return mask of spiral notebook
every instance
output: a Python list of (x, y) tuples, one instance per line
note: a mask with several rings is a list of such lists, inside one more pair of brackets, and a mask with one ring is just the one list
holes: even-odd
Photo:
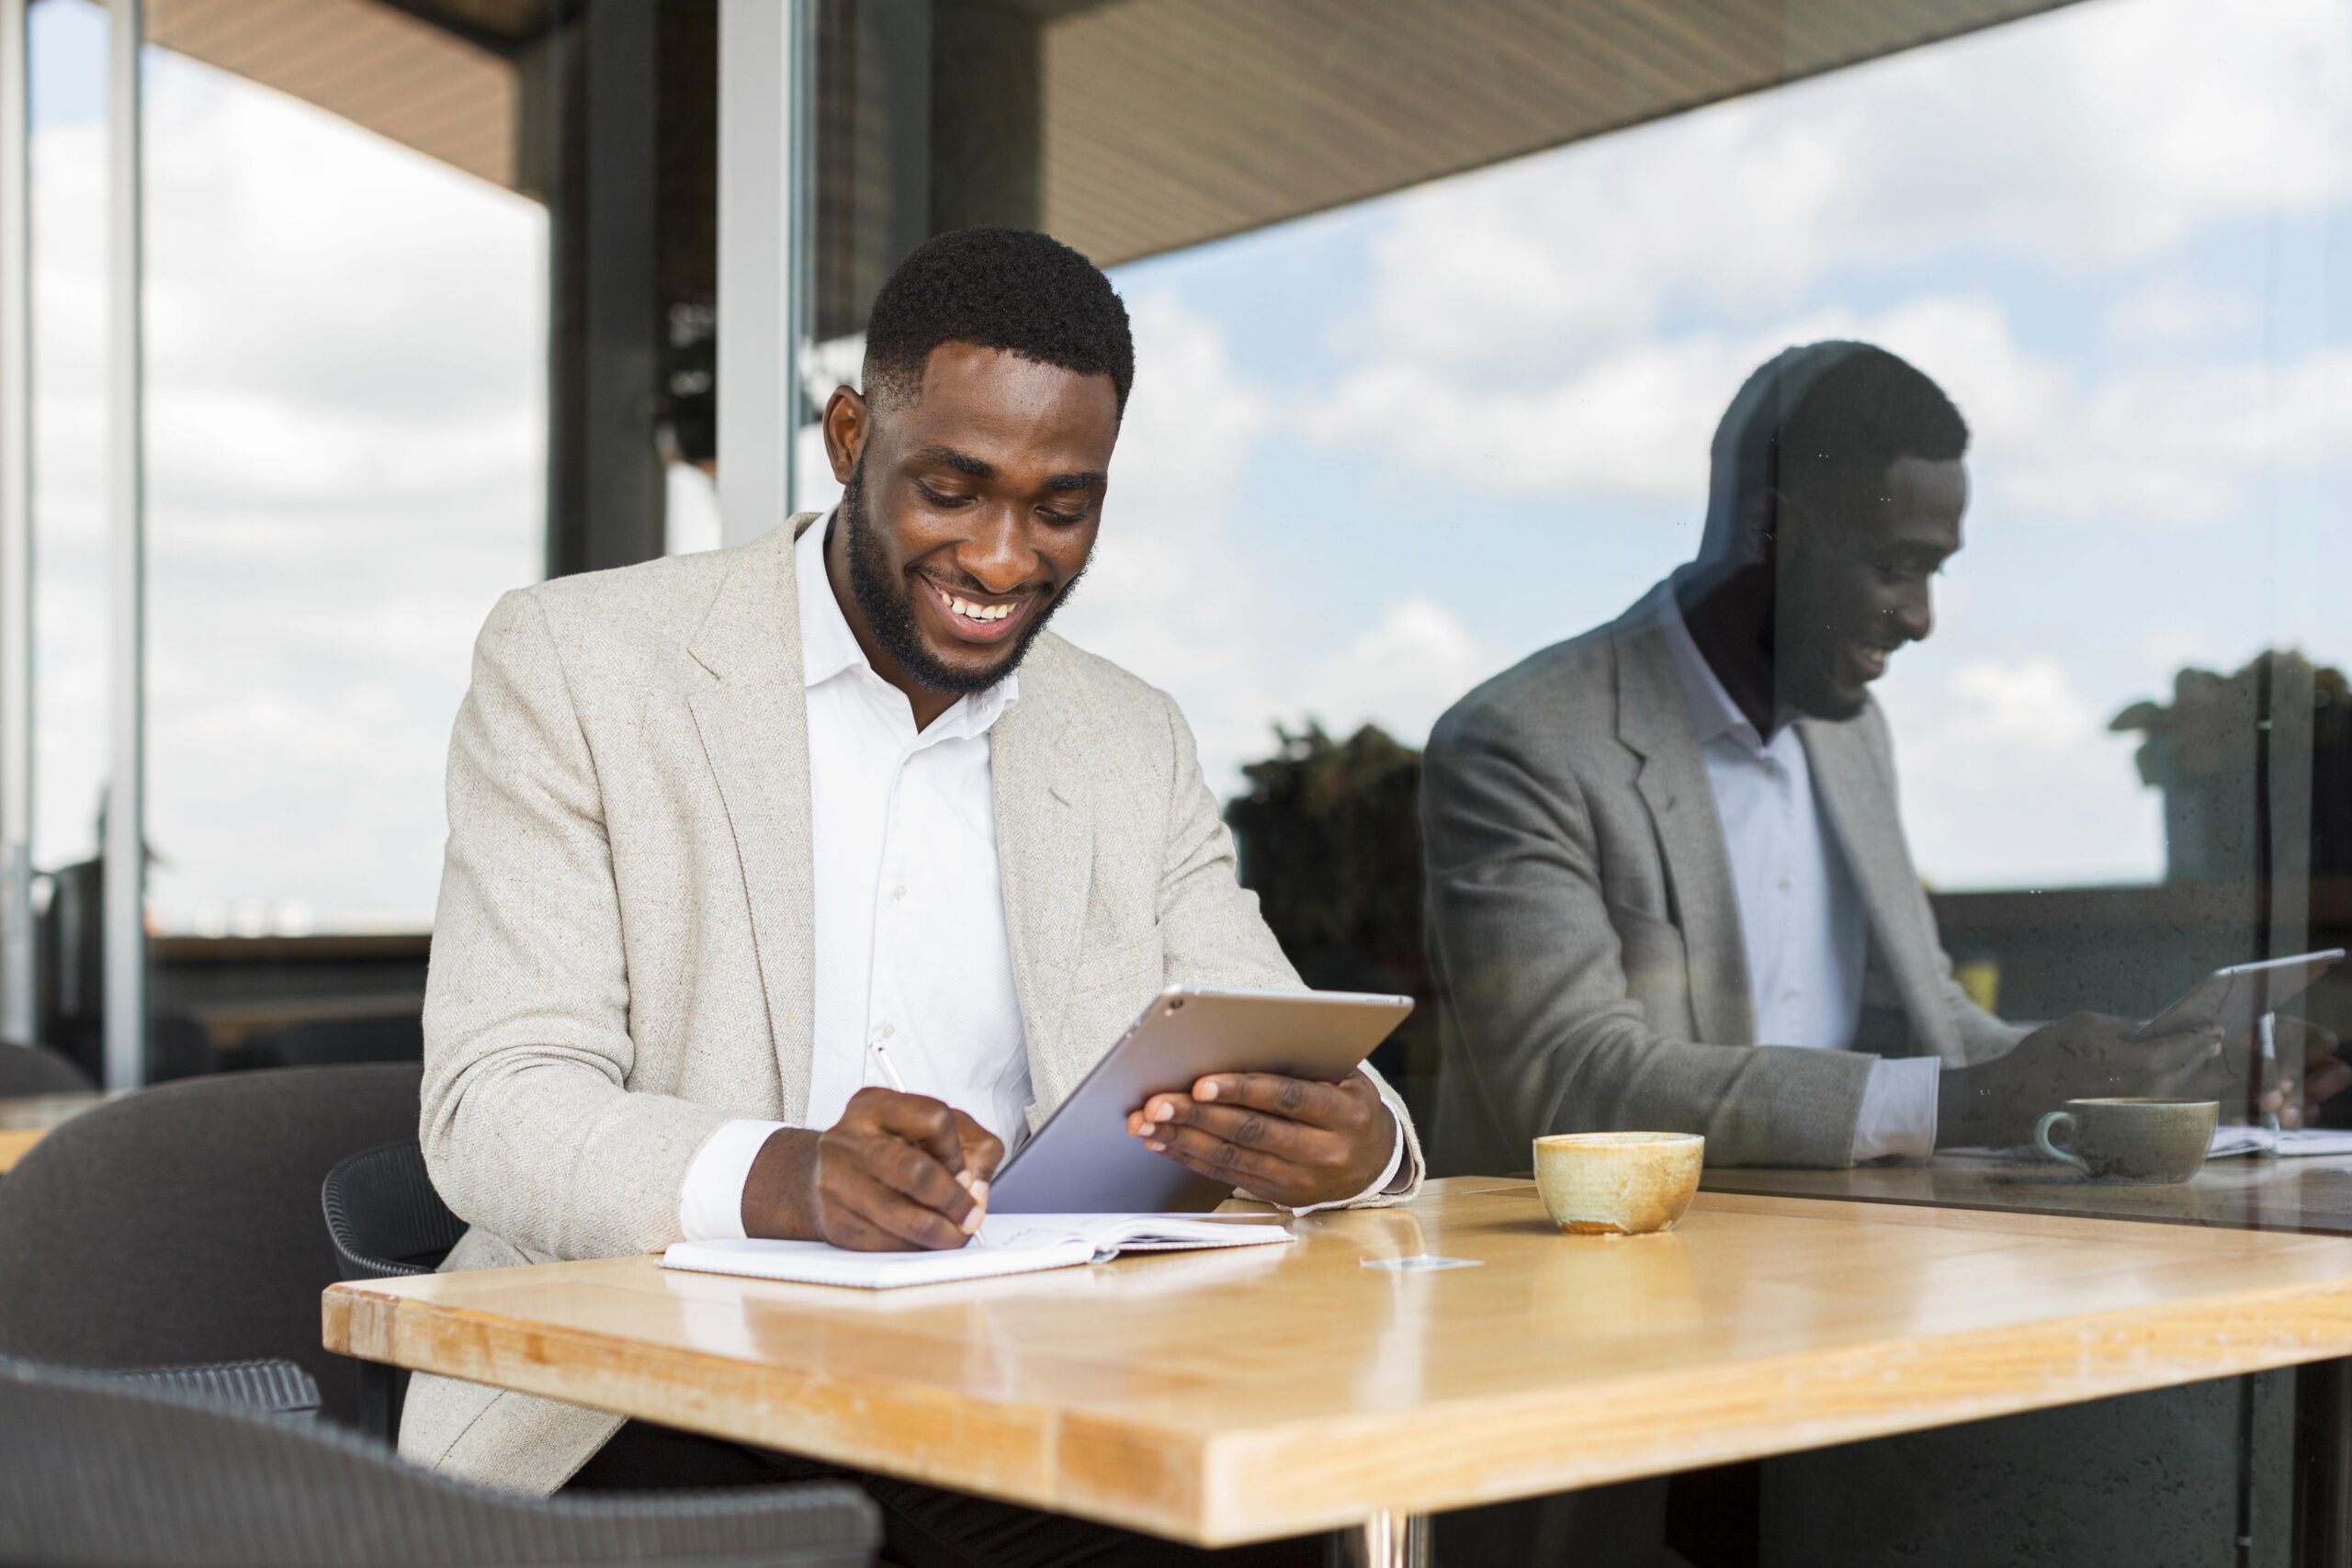
[(675, 1243), (662, 1254), (662, 1268), (796, 1282), (883, 1290), (1057, 1269), (1108, 1259), (1125, 1252), (1182, 1250), (1276, 1245), (1293, 1241), (1291, 1232), (1278, 1222), (1245, 1217), (1148, 1214), (991, 1214), (964, 1248), (945, 1251), (857, 1252), (814, 1241), (733, 1240)]

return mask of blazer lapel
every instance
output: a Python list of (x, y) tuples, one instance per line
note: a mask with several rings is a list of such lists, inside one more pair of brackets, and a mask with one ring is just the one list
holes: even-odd
[(1062, 1026), (1069, 998), (1066, 985), (1077, 961), (1091, 873), (1092, 837), (1075, 761), (1068, 750), (1068, 715), (1053, 698), (1046, 648), (1039, 648), (1023, 671), (1023, 694), (990, 730), (990, 756), (1001, 876), (1008, 931), (1036, 1104), (1054, 1106), (1074, 1088), (1083, 1066), (1070, 1058)]
[(1938, 939), (1924, 917), (1926, 908), (1896, 810), (1894, 785), (1885, 761), (1871, 753), (1862, 718), (1838, 722), (1807, 718), (1797, 721), (1815, 790), (1865, 906), (1872, 938), (1879, 945), (1911, 1021), (1918, 1050), (1956, 1063), (1962, 1060), (1961, 1043), (1948, 1012), (1939, 1000)]
[(1755, 1029), (1739, 912), (1720, 822), (1663, 628), (1639, 606), (1618, 622), (1613, 637), (1616, 658), (1619, 739), (1643, 761), (1635, 783), (1652, 818), (1673, 903), (1673, 916), (1684, 940), (1693, 1019), (1700, 1040), (1709, 1043), (1753, 1044)]
[(720, 793), (740, 856), (763, 993), (777, 1055), (785, 1121), (797, 1122), (805, 1113), (809, 1091), (813, 1008), (813, 896), (806, 709), (791, 543), (814, 516), (805, 513), (744, 551), (688, 649), (720, 682), (688, 700)]

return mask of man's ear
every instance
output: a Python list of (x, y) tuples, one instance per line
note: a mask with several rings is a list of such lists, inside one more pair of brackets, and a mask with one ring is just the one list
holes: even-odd
[(1741, 507), (1738, 522), (1740, 542), (1747, 559), (1760, 564), (1770, 565), (1776, 558), (1784, 498), (1777, 489), (1766, 488), (1752, 493)]
[(837, 387), (827, 401), (820, 426), (830, 466), (837, 482), (846, 485), (854, 473), (873, 427), (869, 407), (859, 392), (844, 385)]

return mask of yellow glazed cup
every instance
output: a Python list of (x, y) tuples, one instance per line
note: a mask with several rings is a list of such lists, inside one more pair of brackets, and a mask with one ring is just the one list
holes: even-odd
[(1704, 1138), (1697, 1134), (1619, 1132), (1549, 1135), (1533, 1140), (1533, 1172), (1546, 1210), (1565, 1233), (1572, 1235), (1640, 1235), (1668, 1231), (1684, 1215), (1696, 1190), (1703, 1158)]

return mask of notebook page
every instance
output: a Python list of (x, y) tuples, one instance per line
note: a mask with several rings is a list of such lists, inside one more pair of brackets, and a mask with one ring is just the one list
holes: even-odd
[(1193, 1214), (1140, 1213), (1129, 1214), (1074, 1213), (1054, 1214), (990, 1215), (984, 1223), (974, 1245), (992, 1247), (1035, 1246), (1047, 1236), (1078, 1237), (1091, 1244), (1098, 1259), (1124, 1252), (1214, 1248), (1287, 1243), (1294, 1238), (1287, 1227), (1277, 1221), (1250, 1217), (1219, 1219)]
[(737, 1240), (674, 1244), (662, 1256), (664, 1268), (799, 1282), (879, 1289), (963, 1280), (1075, 1266), (1133, 1250), (1205, 1249), (1288, 1242), (1291, 1234), (1280, 1224), (1204, 1220), (1195, 1215), (991, 1215), (967, 1247), (946, 1251), (857, 1252), (814, 1241)]
[(752, 1239), (673, 1244), (662, 1256), (663, 1268), (797, 1282), (880, 1289), (964, 1280), (1073, 1266), (1091, 1261), (1096, 1254), (1092, 1242), (1065, 1232), (1038, 1234), (990, 1247), (972, 1245), (950, 1251), (864, 1252), (835, 1247), (824, 1242)]
[(2215, 1130), (2209, 1157), (2219, 1158), (2235, 1155), (2271, 1154), (2283, 1157), (2334, 1156), (2352, 1155), (2352, 1129), (2290, 1129), (2271, 1130), (2255, 1126), (2225, 1125)]

